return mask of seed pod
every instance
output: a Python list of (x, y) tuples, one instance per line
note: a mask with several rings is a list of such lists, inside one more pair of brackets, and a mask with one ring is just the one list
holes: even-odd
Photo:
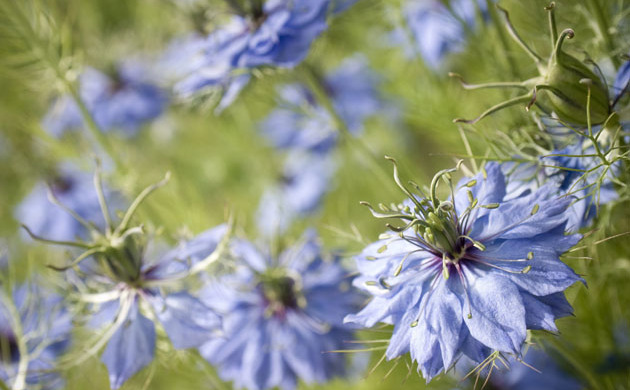
[(567, 29), (562, 32), (549, 63), (548, 72), (545, 78), (545, 82), (548, 86), (550, 103), (559, 119), (568, 123), (583, 126), (587, 125), (588, 96), (590, 91), (590, 115), (592, 124), (600, 124), (606, 121), (610, 113), (610, 108), (607, 89), (599, 77), (584, 64), (574, 57), (562, 51), (562, 43), (565, 38), (572, 38), (574, 34), (573, 30)]

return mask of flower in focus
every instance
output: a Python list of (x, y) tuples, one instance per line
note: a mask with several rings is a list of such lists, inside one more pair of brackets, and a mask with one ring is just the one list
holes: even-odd
[[(168, 101), (167, 95), (151, 81), (147, 79), (147, 69), (138, 63), (127, 62), (120, 64), (111, 76), (92, 68), (85, 69), (79, 78), (79, 95), (99, 129), (106, 132), (113, 130), (119, 130), (125, 135), (134, 136), (143, 124), (160, 116), (164, 110)], [(71, 95), (64, 95), (55, 101), (43, 120), (42, 126), (53, 135), (60, 136), (66, 131), (80, 129), (84, 124), (80, 108)]]
[(350, 328), (343, 324), (343, 316), (357, 307), (359, 295), (351, 289), (347, 277), (347, 271), (341, 266), (339, 257), (324, 257), (313, 231), (308, 231), (302, 243), (286, 249), (276, 260), (263, 253), (247, 241), (234, 239), (231, 250), (237, 262), (235, 271), (212, 282), (202, 292), (201, 297), (208, 306), (224, 316), (225, 337), (213, 339), (199, 348), (201, 355), (211, 363), (217, 366), (220, 378), (233, 381), (235, 388), (266, 389), (277, 387), (284, 389), (294, 389), (299, 379), (307, 383), (321, 383), (345, 372), (345, 355), (336, 353), (326, 353), (341, 348), (344, 342), (353, 338)]
[[(94, 191), (93, 176), (70, 164), (62, 164), (49, 183), (37, 183), (15, 211), (15, 218), (23, 224), (27, 226), (37, 235), (46, 237), (58, 241), (66, 241), (81, 237), (85, 238), (88, 233), (88, 229), (67, 211), (60, 207), (52, 207), (51, 199), (74, 211), (77, 215), (87, 221), (92, 221), (98, 227), (103, 227), (104, 222), (101, 216), (101, 209), (97, 195)], [(106, 188), (103, 194), (110, 204), (118, 209), (124, 203), (121, 195)]]
[(448, 54), (460, 50), (463, 44), (467, 29), (474, 28), (477, 11), (486, 12), (486, 2), (473, 0), (458, 0), (451, 2), (449, 7), (439, 0), (430, 0), (428, 1), (409, 1), (404, 7), (403, 11), (407, 26), (397, 28), (393, 33), (394, 42), (402, 45), (408, 56), (420, 55), (428, 66), (434, 69), (438, 68)]
[[(4, 382), (8, 387), (48, 390), (63, 388), (64, 382), (58, 374), (54, 372), (57, 358), (65, 351), (69, 344), (69, 340), (72, 324), (70, 315), (62, 306), (62, 298), (58, 295), (39, 286), (35, 283), (29, 283), (14, 287), (12, 297), (0, 291), (0, 381)], [(20, 364), (25, 364), (26, 372), (20, 372)]]
[(419, 198), (403, 186), (395, 170), (395, 180), (409, 198), (396, 209), (382, 207), (383, 212), (372, 211), (375, 216), (403, 220), (406, 226), (398, 227), (389, 225), (393, 232), (366, 247), (356, 259), (360, 274), (354, 281), (355, 286), (372, 294), (373, 298), (359, 313), (347, 316), (346, 321), (370, 327), (380, 322), (395, 325), (385, 356), (391, 359), (409, 352), (427, 381), (450, 368), (462, 355), (479, 364), (494, 351), (519, 356), (528, 329), (557, 330), (553, 320), (573, 313), (562, 292), (581, 278), (558, 258), (579, 241), (580, 235), (565, 235), (570, 199), (548, 196), (553, 188), (544, 185), (537, 191), (506, 201), (506, 183), (499, 164), (489, 163), (482, 174), (458, 184), (450, 201), (440, 201), (435, 194), (439, 181), (446, 180), (453, 189), (449, 170), (442, 171), (433, 179), (428, 198)]
[(319, 207), (323, 197), (330, 189), (330, 182), (335, 171), (335, 163), (329, 158), (323, 158), (318, 155), (300, 152), (292, 152), (286, 159), (282, 176), (278, 182), (266, 190), (261, 199), (257, 215), (259, 232), (265, 237), (269, 237), (284, 233), (294, 219), (299, 217), (308, 215), (316, 211)]

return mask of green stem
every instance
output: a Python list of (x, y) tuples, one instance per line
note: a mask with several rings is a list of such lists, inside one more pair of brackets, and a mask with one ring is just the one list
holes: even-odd
[[(357, 156), (362, 156), (367, 157), (367, 159), (372, 166), (375, 173), (383, 183), (391, 182), (391, 178), (382, 165), (379, 163), (380, 159), (376, 157), (374, 153), (365, 143), (362, 139), (353, 135), (345, 122), (340, 116), (334, 106), (331, 98), (328, 93), (321, 77), (313, 67), (307, 64), (305, 67), (311, 89), (317, 99), (330, 115), (334, 121), (341, 140), (351, 147)], [(385, 187), (390, 188), (390, 186)]]
[(620, 59), (614, 55), (615, 48), (614, 43), (610, 34), (609, 33), (610, 27), (599, 0), (589, 0), (588, 5), (591, 11), (591, 14), (594, 15), (596, 21), (600, 31), (600, 33), (610, 57), (616, 69), (620, 67), (621, 63)]

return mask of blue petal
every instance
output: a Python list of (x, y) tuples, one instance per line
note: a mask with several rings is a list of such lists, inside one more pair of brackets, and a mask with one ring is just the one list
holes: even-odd
[(196, 298), (184, 292), (180, 292), (169, 295), (165, 298), (159, 297), (154, 297), (149, 300), (154, 308), (156, 315), (162, 324), (175, 349), (184, 349), (196, 347), (218, 335), (221, 322), (219, 316), (213, 311)]
[(135, 303), (129, 313), (128, 317), (112, 337), (109, 341), (101, 359), (108, 369), (111, 389), (119, 389), (127, 380), (147, 365), (150, 364), (154, 357), (155, 343), (155, 330), (153, 322), (142, 315), (139, 311)]
[(470, 285), (468, 292), (472, 314), (472, 318), (468, 318), (468, 310), (463, 311), (465, 322), (472, 336), (490, 348), (505, 352), (518, 354), (526, 337), (525, 310), (518, 288), (509, 280), (501, 276), (489, 274), (478, 278)]

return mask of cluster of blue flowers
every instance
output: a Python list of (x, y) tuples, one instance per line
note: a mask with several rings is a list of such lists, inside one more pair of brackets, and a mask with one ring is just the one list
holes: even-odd
[[(617, 201), (626, 152), (619, 145), (628, 141), (615, 109), (629, 99), (630, 61), (618, 68), (612, 97), (602, 105), (606, 119), (591, 123), (591, 103), (597, 103), (597, 82), (581, 79), (577, 88), (558, 91), (556, 86), (536, 85), (528, 109), (535, 104), (537, 88), (553, 90), (552, 112), (545, 120), (563, 124), (546, 153), (505, 162), (485, 161), (476, 174), (454, 181), (455, 174), (473, 169), (461, 166), (436, 173), (429, 187), (402, 182), (394, 158), (394, 181), (405, 197), (399, 204), (366, 205), (375, 217), (389, 219), (387, 230), (355, 256), (357, 273), (347, 270), (340, 254), (326, 253), (314, 229), (307, 229), (298, 241), (288, 245), (283, 238), (294, 224), (318, 212), (335, 179), (341, 142), (356, 142), (371, 115), (394, 116), (379, 91), (380, 79), (360, 53), (348, 58), (329, 74), (305, 65), (311, 82), (286, 84), (277, 88), (278, 105), (260, 124), (259, 133), (283, 160), (278, 178), (262, 194), (256, 216), (260, 242), (250, 242), (228, 222), (171, 245), (160, 240), (158, 232), (139, 221), (136, 212), (150, 194), (167, 183), (168, 178), (148, 187), (131, 201), (103, 184), (100, 167), (91, 176), (67, 161), (52, 169), (45, 183), (37, 183), (15, 211), (15, 218), (24, 225), (24, 240), (66, 247), (73, 260), (49, 267), (64, 274), (64, 296), (33, 282), (10, 287), (0, 282), (0, 388), (22, 389), (63, 389), (65, 380), (56, 371), (99, 354), (115, 390), (154, 361), (157, 341), (163, 336), (175, 350), (195, 350), (237, 389), (295, 389), (299, 383), (323, 383), (348, 374), (347, 357), (339, 352), (355, 341), (357, 330), (383, 324), (391, 328), (391, 337), (385, 340), (385, 356), (389, 361), (409, 354), (427, 382), (460, 366), (490, 375), (497, 361), (517, 368), (489, 379), (497, 388), (582, 388), (578, 380), (562, 375), (544, 353), (526, 348), (532, 331), (559, 332), (555, 320), (574, 314), (564, 292), (577, 282), (587, 282), (560, 258), (579, 242), (603, 205)], [(208, 90), (221, 92), (217, 110), (227, 109), (258, 71), (267, 67), (294, 68), (304, 61), (316, 38), (326, 30), (330, 17), (349, 8), (356, 1), (304, 0), (229, 1), (231, 14), (210, 32), (199, 31), (174, 40), (151, 70), (137, 62), (122, 63), (110, 73), (87, 67), (78, 78), (78, 89), (56, 99), (41, 125), (54, 136), (93, 125), (101, 132), (120, 131), (128, 137), (164, 113), (171, 99), (164, 84), (169, 84), (176, 96), (190, 99)], [(448, 54), (461, 49), (466, 34), (487, 17), (489, 1), (409, 2), (403, 7), (407, 25), (393, 32), (398, 42), (437, 72)], [(91, 336), (78, 359), (72, 358), (71, 333), (76, 325), (89, 329)], [(572, 107), (580, 104), (585, 89), (586, 123), (573, 123)], [(554, 55), (561, 56), (560, 44), (571, 35), (566, 29), (557, 39)], [(526, 368), (529, 364), (548, 368), (543, 377)], [(0, 255), (0, 270), (14, 265)], [(570, 69), (581, 73), (583, 63)], [(479, 119), (503, 107), (485, 112)]]

